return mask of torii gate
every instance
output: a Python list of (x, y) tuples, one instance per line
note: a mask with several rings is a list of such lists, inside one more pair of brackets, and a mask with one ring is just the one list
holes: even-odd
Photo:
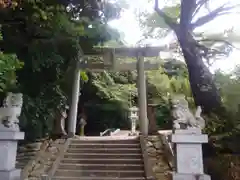
[[(68, 133), (70, 137), (75, 135), (76, 131), (77, 116), (80, 85), (80, 71), (83, 69), (87, 69), (93, 71), (102, 71), (106, 70), (113, 71), (128, 71), (137, 69), (137, 73), (138, 77), (137, 80), (138, 98), (140, 129), (142, 135), (148, 135), (148, 124), (149, 124), (147, 116), (147, 106), (146, 87), (145, 74), (144, 70), (149, 70), (158, 69), (160, 65), (160, 62), (144, 61), (144, 57), (159, 57), (160, 51), (164, 50), (164, 47), (141, 47), (129, 48), (123, 47), (125, 48), (95, 48), (94, 52), (82, 54), (84, 53), (80, 53), (80, 59), (74, 73), (74, 80), (72, 90), (72, 98), (70, 110), (69, 120)], [(84, 56), (98, 56), (103, 57), (103, 63), (93, 63), (85, 61)], [(118, 63), (116, 62), (116, 57), (127, 57), (136, 58), (138, 62), (134, 62)]]

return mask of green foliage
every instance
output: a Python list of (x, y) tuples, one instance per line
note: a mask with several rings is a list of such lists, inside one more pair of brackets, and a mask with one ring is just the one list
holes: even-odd
[(219, 71), (215, 73), (215, 79), (218, 86), (222, 95), (222, 99), (227, 110), (233, 113), (237, 113), (240, 109), (239, 110), (240, 100), (240, 78), (239, 74), (240, 70), (239, 68), (236, 68), (233, 73), (228, 74), (224, 74)]
[(237, 67), (234, 71), (227, 74), (220, 71), (216, 71), (214, 78), (217, 85), (220, 91), (224, 107), (225, 107), (226, 111), (222, 115), (219, 111), (219, 114), (212, 114), (208, 117), (206, 118), (208, 119), (207, 124), (208, 125), (206, 130), (209, 134), (213, 134), (217, 135), (221, 134), (225, 134), (224, 137), (227, 135), (228, 136), (232, 136), (237, 133), (238, 134), (239, 134), (240, 126), (239, 127), (240, 122), (239, 113), (240, 115), (240, 110), (239, 106), (240, 101), (239, 97), (240, 93), (240, 83), (239, 68)]
[(23, 67), (23, 63), (18, 60), (15, 54), (5, 54), (2, 52), (0, 52), (0, 92), (4, 92), (11, 91), (16, 89), (17, 81), (16, 74), (15, 71)]
[(81, 71), (80, 74), (81, 80), (84, 80), (82, 81), (87, 82), (88, 81), (88, 77), (86, 73), (87, 72)]
[[(16, 73), (15, 73), (18, 69), (22, 68), (23, 64), (24, 63), (20, 62), (15, 54), (4, 54), (1, 50), (0, 52), (0, 92), (4, 92), (11, 91), (16, 89), (17, 82)], [(2, 36), (0, 31), (0, 40), (2, 40)]]
[(92, 83), (95, 88), (97, 88), (97, 95), (102, 99), (110, 101), (115, 101), (121, 103), (123, 107), (127, 108), (128, 107), (130, 98), (136, 96), (136, 88), (135, 84), (131, 84), (126, 77), (125, 81), (120, 82), (121, 75), (118, 73), (110, 73), (105, 72), (101, 73), (97, 73), (93, 74), (93, 78)]
[(110, 72), (92, 73), (88, 72), (89, 81), (82, 85), (82, 90), (80, 100), (82, 105), (85, 109), (88, 121), (87, 130), (89, 132), (95, 131), (96, 132), (104, 131), (107, 128), (130, 128), (129, 124), (128, 113), (128, 107), (135, 103), (136, 91), (136, 78), (132, 77), (132, 73), (128, 72), (124, 73), (116, 72)]
[[(143, 27), (157, 28), (168, 29), (170, 28), (168, 24), (165, 21), (163, 17), (159, 16), (156, 12), (152, 13), (148, 13), (144, 12), (145, 13), (141, 14), (142, 18), (140, 18), (140, 22)], [(179, 20), (180, 12), (180, 4), (175, 4), (171, 6), (166, 6), (163, 8), (163, 12), (167, 14), (168, 16), (172, 18), (174, 22), (177, 22), (178, 18)]]
[[(108, 14), (104, 16), (103, 10), (97, 1), (62, 1), (42, 0), (34, 1), (20, 1), (16, 8), (0, 9), (0, 16), (1, 32), (3, 37), (0, 41), (0, 47), (4, 52), (1, 54), (0, 63), (5, 65), (0, 67), (0, 72), (5, 74), (16, 71), (19, 66), (24, 63), (24, 67), (17, 71), (18, 90), (24, 94), (24, 101), (22, 114), (20, 118), (20, 126), (26, 133), (26, 139), (32, 140), (46, 136), (52, 131), (52, 125), (57, 113), (61, 107), (66, 105), (70, 101), (69, 84), (73, 78), (73, 73), (77, 63), (81, 55), (80, 52), (88, 52), (92, 50), (93, 46), (113, 38), (118, 38), (118, 32), (108, 26), (105, 18), (112, 19), (118, 17), (120, 10), (116, 4), (112, 3), (108, 4)], [(9, 77), (1, 76), (0, 78), (1, 90), (4, 82), (11, 82)], [(88, 77), (85, 72), (81, 72), (81, 79), (84, 83), (88, 83)], [(22, 60), (21, 64), (16, 64), (18, 58)], [(110, 13), (111, 8), (116, 9)], [(17, 54), (15, 56), (6, 54)]]
[[(59, 86), (52, 84), (53, 85), (48, 85), (42, 89), (41, 89), (40, 93), (38, 97), (31, 97), (28, 95), (24, 95), (24, 103), (21, 116), (20, 122), (20, 126), (22, 130), (26, 133), (25, 140), (29, 141), (33, 141), (39, 138), (45, 137), (49, 135), (50, 135), (51, 132), (53, 128), (53, 122), (59, 109), (61, 109), (66, 103), (66, 97), (63, 93)], [(38, 105), (37, 107), (35, 106)]]
[(186, 99), (191, 100), (192, 96), (190, 86), (188, 79), (188, 74), (185, 72), (187, 71), (186, 67), (184, 63), (180, 61), (166, 61), (159, 70), (156, 70), (147, 72), (148, 83), (149, 83), (148, 91), (152, 93), (149, 98), (159, 99), (158, 98), (163, 99), (161, 98), (168, 100), (168, 97), (173, 94), (183, 94), (188, 98)]
[(160, 129), (171, 129), (172, 122), (171, 121), (171, 109), (169, 101), (170, 97), (175, 94), (184, 94), (189, 103), (190, 107), (194, 108), (194, 103), (188, 78), (188, 74), (185, 72), (187, 71), (186, 67), (184, 63), (180, 61), (168, 61), (163, 63), (161, 68), (158, 70), (149, 71), (147, 72), (148, 86), (147, 90), (148, 92), (148, 100), (152, 103), (157, 104), (156, 111), (157, 109), (157, 123)]

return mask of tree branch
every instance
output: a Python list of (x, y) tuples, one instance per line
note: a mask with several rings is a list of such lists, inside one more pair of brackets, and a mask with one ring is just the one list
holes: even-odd
[(228, 7), (224, 7), (225, 5), (225, 4), (220, 7), (216, 9), (207, 15), (206, 15), (202, 17), (201, 17), (195, 21), (195, 22), (191, 24), (191, 29), (193, 30), (197, 27), (201, 26), (211, 21), (218, 16), (230, 13), (231, 12), (226, 12), (229, 10), (233, 9), (234, 7), (232, 6)]
[(196, 6), (196, 8), (194, 12), (192, 17), (196, 17), (194, 16), (197, 14), (204, 4), (205, 4), (210, 0), (199, 0), (199, 1)]
[(166, 23), (169, 27), (175, 31), (177, 31), (178, 25), (178, 24), (174, 22), (172, 18), (167, 15), (160, 9), (159, 10), (158, 0), (155, 0), (155, 4), (154, 8), (158, 15), (163, 18)]
[(201, 42), (213, 42), (211, 41), (218, 43), (223, 43), (237, 50), (240, 50), (240, 48), (237, 47), (233, 45), (233, 44), (226, 40), (220, 39), (203, 39), (196, 41), (200, 43)]
[[(196, 46), (199, 50), (199, 52), (200, 56), (204, 58), (209, 61), (211, 60), (209, 59), (217, 59), (219, 57), (227, 56), (231, 50), (227, 47), (230, 47), (232, 43), (226, 44), (225, 50), (222, 50), (224, 51), (214, 48), (205, 46), (204, 44), (200, 44), (201, 40), (197, 40), (199, 41), (196, 41)], [(214, 41), (209, 39), (208, 39), (204, 39), (204, 41)], [(220, 41), (215, 41), (216, 43)]]

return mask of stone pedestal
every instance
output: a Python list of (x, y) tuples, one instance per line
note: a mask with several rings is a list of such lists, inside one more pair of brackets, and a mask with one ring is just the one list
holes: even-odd
[(16, 160), (17, 146), (18, 140), (20, 140), (24, 139), (24, 134), (23, 132), (7, 131), (1, 131), (1, 128), (0, 130), (0, 180), (20, 180), (20, 176), (21, 170), (15, 169)]
[(208, 136), (204, 134), (201, 134), (201, 129), (193, 128), (195, 129), (181, 130), (176, 130), (172, 136), (171, 138), (173, 144), (174, 142), (175, 160), (176, 171), (173, 175), (172, 179), (175, 180), (210, 180), (210, 176), (204, 174), (203, 163), (202, 144), (208, 142)]
[(211, 180), (210, 176), (208, 175), (203, 174), (199, 175), (187, 174), (173, 173), (172, 176), (172, 180)]

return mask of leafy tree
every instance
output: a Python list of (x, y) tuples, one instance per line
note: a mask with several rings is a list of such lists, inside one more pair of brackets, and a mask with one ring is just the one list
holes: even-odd
[[(17, 83), (16, 70), (22, 68), (23, 64), (24, 63), (20, 62), (15, 54), (6, 54), (1, 51), (0, 52), (0, 92), (2, 97), (0, 99), (3, 100), (5, 96), (5, 93), (9, 91), (14, 91), (18, 88), (16, 87)], [(1, 32), (0, 34), (0, 39), (2, 39)]]
[[(239, 74), (240, 70), (239, 67), (236, 67), (232, 72), (228, 73), (222, 73), (221, 71), (217, 71), (214, 76), (214, 78), (216, 82), (217, 87), (219, 88), (223, 103), (227, 110), (233, 114), (237, 114), (239, 112), (240, 96), (239, 97), (240, 89), (240, 72)], [(236, 120), (239, 119), (238, 117)]]
[(135, 85), (136, 79), (132, 73), (128, 72), (105, 72), (88, 72), (89, 81), (82, 85), (79, 108), (80, 110), (85, 109), (86, 118), (88, 119), (88, 123), (86, 127), (86, 133), (99, 132), (104, 130), (107, 128), (130, 128), (129, 124), (128, 113), (128, 109), (131, 104), (135, 105), (136, 93), (136, 89)]
[(207, 6), (210, 1), (206, 0), (191, 0), (171, 1), (163, 9), (159, 9), (158, 0), (155, 0), (155, 13), (143, 13), (140, 19), (144, 30), (146, 31), (145, 37), (162, 38), (170, 33), (174, 32), (177, 38), (178, 42), (174, 41), (169, 45), (170, 49), (174, 49), (174, 51), (178, 53), (178, 44), (181, 48), (181, 53), (185, 60), (188, 70), (190, 83), (194, 99), (196, 105), (201, 105), (206, 113), (207, 113), (215, 109), (222, 107), (220, 95), (214, 83), (212, 75), (204, 62), (205, 59), (208, 62), (215, 58), (228, 54), (231, 50), (232, 46), (228, 40), (229, 37), (232, 41), (234, 36), (236, 41), (236, 35), (234, 35), (233, 31), (225, 31), (225, 36), (222, 34), (212, 34), (196, 31), (197, 28), (206, 24), (218, 17), (229, 13), (233, 8), (231, 5), (225, 4), (217, 8), (213, 9), (208, 8), (209, 11), (206, 15), (199, 17), (199, 13), (203, 8)]
[(0, 92), (4, 92), (5, 93), (8, 91), (12, 91), (16, 89), (17, 80), (16, 78), (16, 74), (15, 72), (16, 70), (21, 68), (23, 64), (17, 59), (16, 55), (12, 54), (5, 54), (2, 52), (0, 52)]
[[(113, 3), (105, 4), (106, 8), (104, 8), (96, 1), (54, 1), (50, 0), (28, 1), (18, 1), (18, 5), (13, 8), (0, 8), (0, 17), (1, 31), (3, 38), (0, 42), (0, 47), (2, 52), (16, 54), (17, 58), (21, 59), (25, 66), (17, 72), (17, 77), (19, 90), (24, 94), (24, 105), (20, 123), (21, 127), (26, 133), (27, 138), (34, 139), (38, 137), (43, 137), (51, 132), (53, 121), (58, 113), (58, 110), (65, 106), (69, 98), (67, 87), (72, 78), (72, 69), (75, 68), (77, 61), (79, 61), (81, 50), (85, 53), (92, 51), (93, 46), (103, 42), (113, 37), (118, 38), (118, 34), (116, 30), (110, 28), (105, 22), (109, 19), (118, 17), (119, 12), (118, 5)], [(86, 75), (82, 71), (81, 75), (83, 79), (86, 79)]]

